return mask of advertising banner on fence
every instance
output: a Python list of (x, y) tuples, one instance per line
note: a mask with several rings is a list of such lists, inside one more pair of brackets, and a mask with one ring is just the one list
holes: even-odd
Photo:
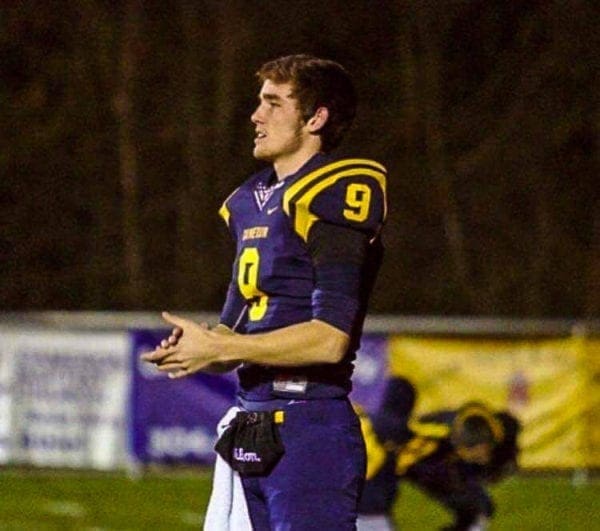
[(585, 340), (576, 337), (572, 338), (545, 340), (508, 340), (502, 341), (470, 339), (432, 339), (392, 336), (390, 340), (390, 373), (408, 376), (415, 384), (418, 391), (417, 412), (421, 413), (449, 407), (456, 407), (467, 400), (481, 400), (495, 408), (509, 410), (520, 419), (524, 427), (521, 443), (523, 449), (521, 463), (524, 468), (579, 468), (592, 465), (600, 465), (599, 455), (590, 454), (585, 420), (593, 404), (590, 400), (590, 373), (585, 368), (588, 345)]
[(13, 359), (13, 354), (8, 350), (14, 348), (10, 345), (15, 341), (4, 334), (1, 339), (3, 345), (0, 349), (0, 464), (4, 464), (9, 461), (11, 454), (10, 450), (12, 445), (11, 420), (12, 416), (11, 405), (12, 399), (11, 395), (12, 389)]
[(600, 467), (600, 339), (587, 339), (584, 341), (585, 357), (585, 370), (587, 386), (586, 401), (589, 405), (587, 409), (586, 422), (585, 430), (589, 434), (587, 452), (589, 457), (588, 468)]
[(0, 429), (3, 462), (24, 463), (38, 466), (107, 469), (122, 467), (127, 464), (126, 429), (126, 405), (129, 383), (128, 358), (129, 351), (127, 333), (69, 332), (25, 330), (12, 333), (3, 333), (0, 354), (0, 399), (2, 406)]
[[(139, 362), (139, 354), (155, 347), (167, 330), (135, 330), (128, 332), (56, 331), (23, 328), (18, 330), (3, 330), (0, 351), (0, 464), (20, 463), (37, 466), (106, 469), (124, 468), (132, 463), (208, 463), (213, 461), (216, 423), (234, 402), (237, 380), (235, 372), (222, 375), (200, 374), (172, 381), (147, 363)], [(583, 336), (560, 339), (534, 339), (432, 338), (365, 333), (356, 359), (351, 399), (370, 412), (377, 409), (388, 374), (404, 375), (415, 383), (418, 393), (416, 413), (457, 406), (470, 399), (481, 400), (498, 409), (509, 409), (523, 422), (521, 465), (525, 468), (587, 468), (600, 467), (600, 340)]]

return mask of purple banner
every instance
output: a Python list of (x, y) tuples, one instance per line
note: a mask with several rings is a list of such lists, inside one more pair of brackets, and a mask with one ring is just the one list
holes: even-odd
[(140, 354), (151, 350), (168, 334), (168, 330), (131, 330), (132, 358), (132, 389), (130, 419), (130, 445), (134, 458), (143, 463), (208, 463), (214, 460), (214, 445), (216, 441), (216, 427), (219, 420), (234, 403), (236, 388), (236, 372), (220, 375), (196, 374), (186, 378), (171, 380), (151, 364), (139, 360)]
[(388, 346), (388, 339), (386, 334), (363, 334), (361, 341), (361, 345), (357, 355), (353, 377), (353, 389), (350, 395), (350, 399), (354, 402), (358, 404), (368, 412), (374, 412), (379, 405), (385, 384), (385, 380), (387, 376)]
[[(196, 374), (186, 378), (171, 380), (152, 365), (139, 360), (140, 354), (151, 350), (168, 334), (168, 330), (130, 330), (132, 350), (132, 387), (130, 418), (130, 449), (134, 458), (141, 463), (210, 463), (214, 461), (214, 445), (216, 441), (216, 427), (219, 420), (233, 404), (237, 385), (237, 377), (235, 372), (220, 375)], [(387, 370), (387, 339), (386, 335), (366, 334), (362, 339), (353, 377), (353, 389), (350, 398), (368, 411), (373, 411), (379, 403)]]

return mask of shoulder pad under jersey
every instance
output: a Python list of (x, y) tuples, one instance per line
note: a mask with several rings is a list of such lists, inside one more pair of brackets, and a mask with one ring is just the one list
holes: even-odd
[(312, 225), (319, 220), (339, 225), (350, 226), (374, 234), (378, 231), (385, 219), (387, 213), (386, 198), (386, 170), (384, 166), (372, 160), (364, 159), (342, 159), (323, 166), (301, 177), (285, 191), (283, 201), (283, 209), (292, 221), (295, 232), (306, 241)]

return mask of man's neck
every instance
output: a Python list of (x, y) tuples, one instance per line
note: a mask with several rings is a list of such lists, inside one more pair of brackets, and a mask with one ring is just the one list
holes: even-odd
[(277, 179), (280, 181), (290, 175), (294, 174), (301, 168), (315, 155), (320, 151), (317, 149), (308, 149), (296, 153), (292, 156), (288, 158), (276, 160), (273, 165)]

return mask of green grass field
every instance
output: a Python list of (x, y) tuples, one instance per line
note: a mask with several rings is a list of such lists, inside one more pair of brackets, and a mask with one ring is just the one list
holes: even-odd
[[(183, 472), (148, 472), (134, 479), (124, 474), (89, 473), (62, 471), (0, 469), (0, 530), (85, 530), (92, 531), (115, 530), (178, 530), (201, 529), (210, 490), (211, 472), (202, 469)], [(580, 530), (591, 531), (600, 530), (600, 484), (596, 478), (578, 486), (573, 485), (570, 476), (516, 476), (495, 487), (492, 492), (497, 502), (498, 513), (489, 529), (518, 531), (523, 530)], [(440, 507), (410, 487), (404, 486), (395, 508), (396, 520), (403, 531), (435, 530), (450, 521), (449, 515)]]

